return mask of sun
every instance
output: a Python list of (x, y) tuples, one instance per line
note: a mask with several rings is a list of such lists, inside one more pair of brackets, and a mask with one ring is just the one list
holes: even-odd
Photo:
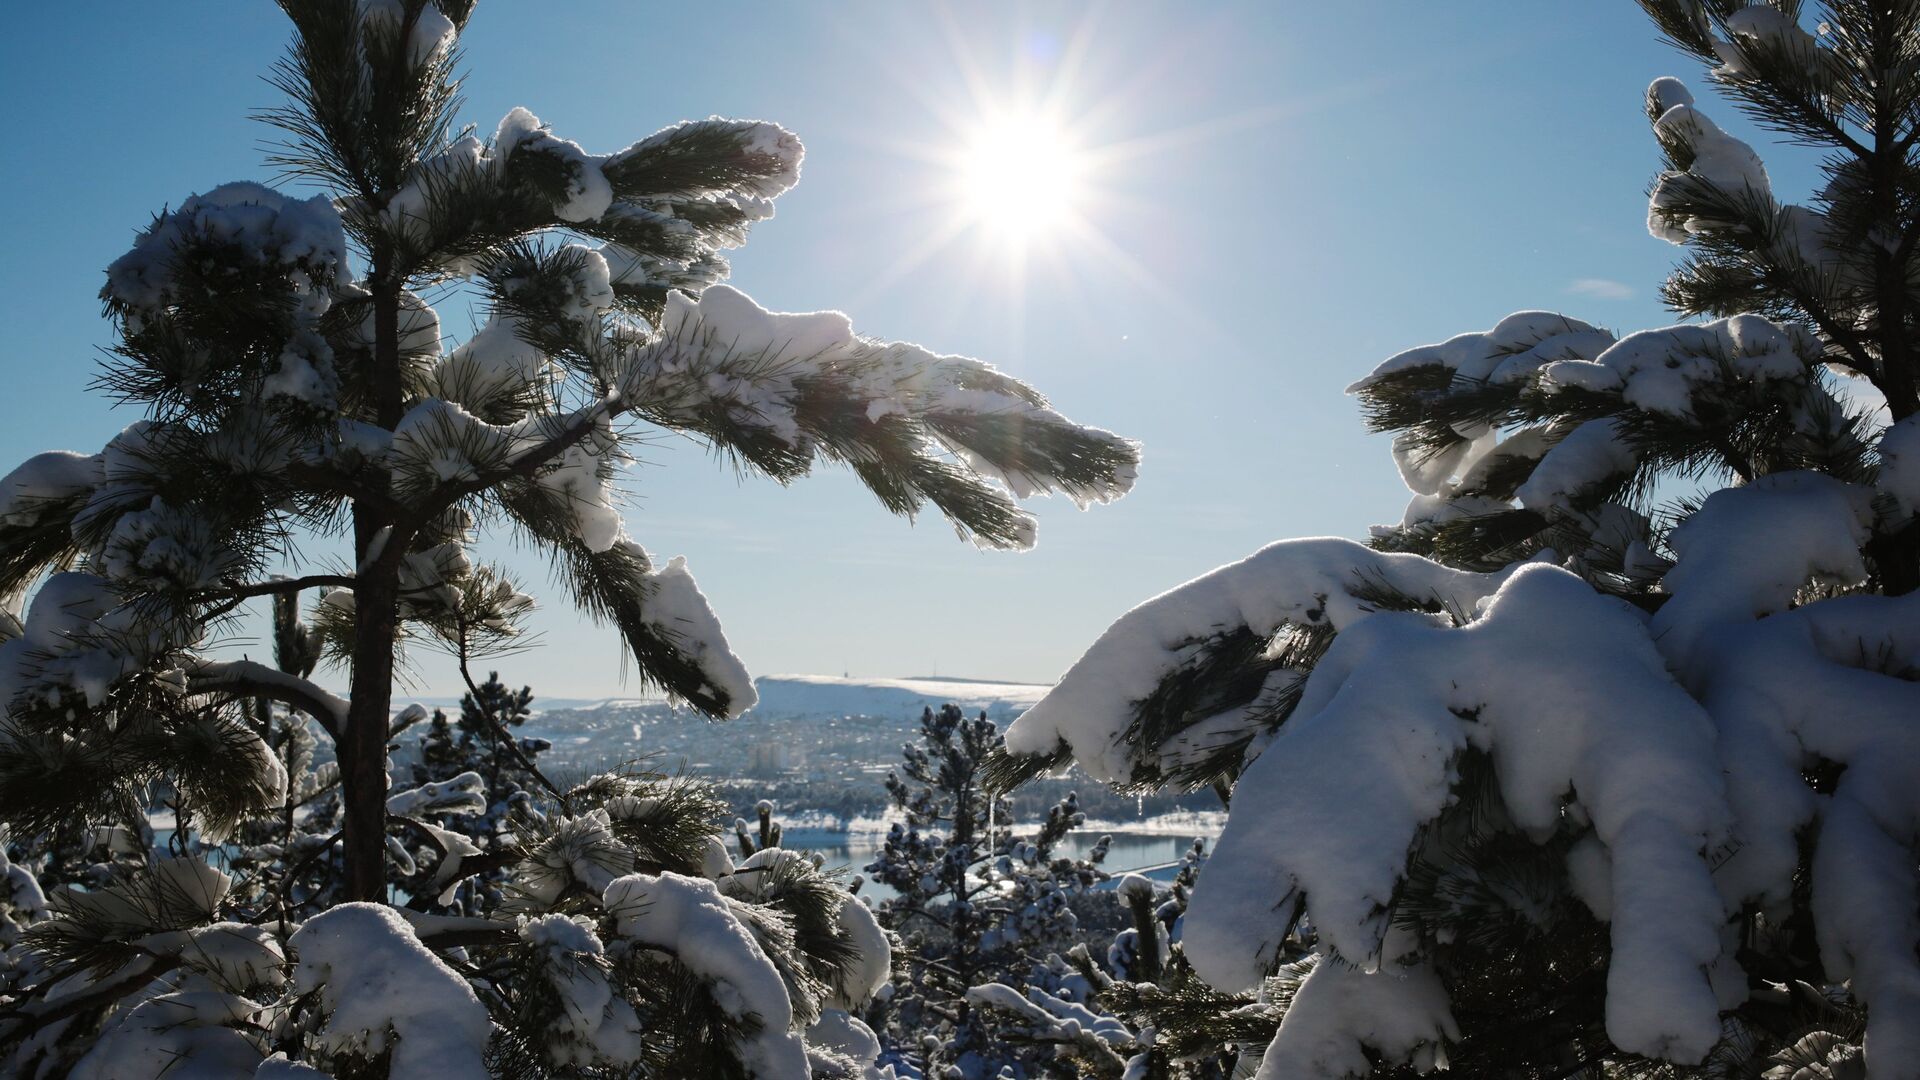
[(959, 156), (958, 201), (971, 222), (996, 232), (1003, 240), (1020, 242), (1058, 230), (1076, 218), (1086, 181), (1084, 156), (1074, 144), (1066, 126), (1038, 112), (1000, 114), (983, 120), (967, 139)]

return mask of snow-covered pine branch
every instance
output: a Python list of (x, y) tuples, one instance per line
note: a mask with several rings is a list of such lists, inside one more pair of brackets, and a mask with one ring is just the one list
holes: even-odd
[(1490, 329), (1396, 355), (1352, 387), (1372, 428), (1395, 434), (1394, 459), (1414, 497), (1398, 524), (1374, 528), (1369, 548), (1333, 539), (1283, 542), (1151, 600), (1121, 618), (1009, 732), (1002, 782), (1074, 760), (1099, 777), (1136, 786), (1231, 784), (1231, 820), (1195, 887), (1180, 949), (1220, 990), (1259, 994), (1281, 1018), (1259, 1076), (1344, 1076), (1390, 1064), (1483, 1072), (1625, 1066), (1632, 1055), (1752, 1073), (1853, 1059), (1873, 1080), (1919, 1076), (1913, 800), (1910, 716), (1915, 706), (1911, 600), (1920, 581), (1920, 545), (1908, 490), (1916, 381), (1908, 281), (1920, 228), (1902, 187), (1920, 131), (1920, 85), (1888, 73), (1885, 59), (1912, 47), (1915, 6), (1831, 6), (1817, 35), (1774, 6), (1651, 0), (1645, 5), (1674, 40), (1711, 64), (1713, 81), (1772, 126), (1831, 148), (1826, 188), (1809, 207), (1780, 203), (1753, 149), (1723, 132), (1675, 79), (1656, 81), (1647, 97), (1665, 167), (1650, 192), (1649, 226), (1689, 251), (1665, 293), (1678, 312), (1712, 319), (1622, 336), (1556, 313), (1520, 312)]
[[(753, 683), (682, 557), (653, 559), (630, 533), (618, 493), (630, 446), (646, 423), (689, 432), (787, 482), (819, 460), (849, 465), (891, 511), (910, 515), (929, 502), (987, 547), (1030, 547), (1034, 522), (1016, 500), (1057, 491), (1083, 506), (1125, 493), (1139, 458), (1133, 443), (1068, 421), (1034, 390), (978, 361), (857, 337), (841, 314), (775, 315), (724, 285), (726, 258), (800, 176), (802, 144), (777, 123), (712, 118), (675, 124), (610, 155), (591, 152), (517, 107), (475, 138), (457, 123), (459, 39), (473, 10), (468, 0), (284, 0), (294, 41), (272, 78), (288, 101), (262, 115), (286, 137), (269, 162), (323, 189), (297, 198), (248, 180), (208, 186), (160, 213), (109, 268), (101, 295), (117, 336), (99, 386), (145, 414), (96, 453), (42, 453), (0, 479), (0, 820), (13, 828), (5, 868), (55, 888), (52, 916), (8, 939), (0, 991), (0, 1071), (122, 1075), (177, 1069), (459, 1071), (646, 1066), (681, 1076), (870, 1068), (875, 1037), (851, 1017), (887, 969), (887, 938), (842, 884), (813, 865), (733, 867), (718, 844), (712, 795), (654, 777), (605, 776), (563, 789), (536, 762), (544, 744), (512, 732), (521, 703), (468, 670), (475, 659), (517, 649), (533, 596), (472, 553), (488, 530), (504, 526), (552, 556), (571, 600), (620, 631), (645, 681), (717, 718), (751, 706)], [(402, 646), (445, 648), (474, 692), (458, 726), (391, 698)], [(229, 923), (268, 953), (275, 977), (239, 984), (192, 955)], [(274, 664), (220, 657), (210, 645), (249, 603), (272, 606)], [(614, 881), (687, 904), (684, 920), (608, 914), (602, 901)], [(428, 297), (470, 288), (487, 313), (476, 333), (452, 343)], [(147, 901), (189, 879), (211, 898), (187, 908)], [(732, 920), (741, 957), (708, 955), (716, 920)], [(110, 913), (78, 897), (134, 898)], [(466, 919), (439, 937), (421, 919)]]

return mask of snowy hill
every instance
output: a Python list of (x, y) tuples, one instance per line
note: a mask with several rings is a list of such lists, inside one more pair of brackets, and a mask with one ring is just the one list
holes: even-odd
[(1017, 714), (1036, 702), (1050, 687), (1045, 685), (934, 677), (916, 678), (852, 678), (812, 675), (770, 675), (754, 680), (761, 699), (750, 715), (768, 718), (859, 715), (903, 718), (916, 715), (925, 707), (951, 702), (970, 712), (982, 710), (999, 720)]

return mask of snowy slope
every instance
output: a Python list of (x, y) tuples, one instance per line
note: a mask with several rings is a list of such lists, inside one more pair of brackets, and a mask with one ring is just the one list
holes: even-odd
[(970, 712), (981, 710), (998, 719), (1018, 714), (1044, 695), (1049, 686), (949, 678), (850, 678), (814, 675), (771, 675), (755, 679), (760, 701), (751, 714), (765, 718), (858, 715), (889, 717), (916, 715), (922, 708), (950, 702)]

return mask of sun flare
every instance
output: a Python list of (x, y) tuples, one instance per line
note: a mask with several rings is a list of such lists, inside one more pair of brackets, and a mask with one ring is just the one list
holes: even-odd
[(1084, 163), (1063, 126), (1042, 115), (1005, 115), (987, 120), (971, 135), (961, 156), (960, 201), (973, 222), (989, 226), (1008, 240), (1023, 240), (1055, 230), (1074, 216), (1084, 183)]

